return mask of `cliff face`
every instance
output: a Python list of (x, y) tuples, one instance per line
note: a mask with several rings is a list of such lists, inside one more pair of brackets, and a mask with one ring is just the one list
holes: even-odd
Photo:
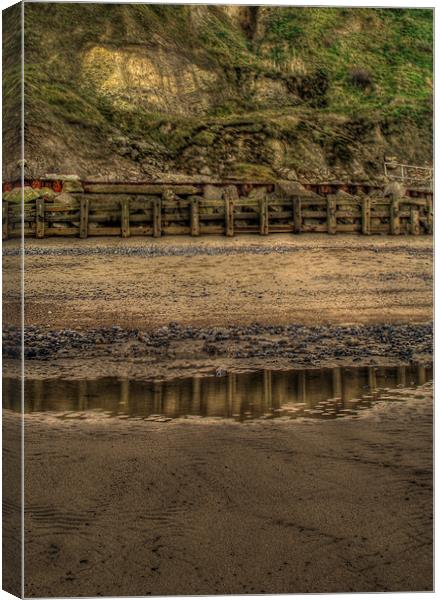
[(84, 177), (102, 177), (123, 179), (212, 178), (272, 179), (278, 177), (310, 180), (375, 178), (381, 173), (384, 155), (393, 155), (404, 161), (421, 164), (432, 160), (432, 11), (421, 10), (248, 7), (73, 4), (27, 4), (25, 8), (25, 40), (26, 168), (29, 176), (38, 176), (48, 172), (75, 172)]

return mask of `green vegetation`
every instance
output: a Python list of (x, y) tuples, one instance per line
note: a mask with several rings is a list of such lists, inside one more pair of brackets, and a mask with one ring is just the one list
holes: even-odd
[[(111, 136), (122, 136), (154, 145), (170, 157), (179, 157), (184, 150), (196, 145), (207, 150), (214, 144), (228, 145), (228, 139), (253, 136), (256, 147), (271, 138), (303, 148), (309, 140), (328, 155), (328, 164), (351, 161), (357, 149), (346, 147), (357, 140), (356, 126), (360, 127), (362, 139), (372, 143), (372, 130), (377, 126), (385, 137), (413, 128), (424, 132), (420, 136), (429, 148), (414, 154), (428, 157), (432, 126), (433, 10), (421, 9), (249, 7), (130, 5), (31, 3), (25, 7), (25, 101), (28, 126), (35, 136), (35, 127), (65, 133), (65, 126), (79, 130), (96, 145), (105, 145)], [(271, 169), (262, 153), (255, 154), (265, 164), (253, 165), (249, 151), (237, 158), (234, 170), (249, 174), (254, 169)], [(134, 63), (149, 57), (157, 63), (156, 79), (146, 91), (142, 85), (143, 69)], [(16, 88), (17, 77), (12, 68), (4, 75), (10, 91)], [(5, 94), (5, 111), (11, 113), (14, 93)], [(126, 62), (113, 73), (120, 54)], [(127, 65), (134, 65), (132, 79), (126, 75)], [(87, 58), (94, 49), (108, 53)], [(303, 160), (291, 153), (291, 165)], [(128, 157), (131, 148), (120, 150)], [(116, 152), (113, 144), (106, 151)], [(116, 74), (122, 84), (115, 85)]]
[[(309, 72), (319, 68), (326, 73), (330, 83), (327, 95), (327, 110), (353, 115), (361, 112), (379, 111), (385, 116), (412, 116), (417, 119), (426, 118), (431, 113), (432, 72), (433, 12), (425, 9), (310, 8), (303, 9), (287, 8), (275, 11), (269, 16), (265, 43), (269, 42), (269, 48), (264, 54), (274, 59), (280, 69), (295, 59), (300, 60)], [(357, 85), (352, 76), (353, 72), (362, 70), (371, 82), (365, 87)]]

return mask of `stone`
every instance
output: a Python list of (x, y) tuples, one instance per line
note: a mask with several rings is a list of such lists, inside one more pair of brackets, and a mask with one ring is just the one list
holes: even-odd
[(24, 188), (18, 187), (8, 192), (4, 192), (2, 196), (3, 201), (13, 203), (20, 203), (22, 199), (22, 192), (23, 194), (23, 199), (24, 203), (28, 203), (33, 201), (40, 197), (39, 190), (34, 189), (29, 186), (25, 186)]
[(63, 186), (62, 191), (67, 193), (72, 192), (80, 193), (84, 191), (84, 190), (80, 181), (78, 180), (68, 180), (63, 182)]
[(283, 196), (300, 196), (315, 197), (319, 197), (318, 195), (308, 190), (302, 185), (298, 182), (288, 181), (279, 181), (275, 186), (275, 194)]
[(394, 199), (398, 199), (404, 196), (405, 194), (405, 190), (403, 186), (399, 183), (395, 181), (388, 183), (385, 187), (384, 192), (384, 196), (386, 197), (390, 197)]
[(43, 179), (50, 181), (80, 181), (80, 177), (78, 175), (72, 174), (58, 174), (50, 173), (44, 175)]
[(78, 202), (70, 193), (62, 191), (64, 192), (61, 193), (56, 195), (55, 200), (56, 203), (61, 205), (70, 206), (75, 206), (79, 203)]
[(203, 194), (205, 200), (219, 200), (222, 198), (223, 188), (219, 186), (209, 185), (209, 184), (204, 187)]

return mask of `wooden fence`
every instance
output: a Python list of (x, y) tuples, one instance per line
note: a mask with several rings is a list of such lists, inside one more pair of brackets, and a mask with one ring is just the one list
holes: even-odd
[(429, 167), (424, 167), (399, 163), (389, 162), (384, 162), (384, 171), (385, 177), (391, 181), (399, 181), (405, 185), (418, 186), (422, 186), (432, 192), (433, 186), (433, 169)]
[[(82, 193), (69, 193), (69, 202), (39, 198), (24, 205), (24, 235), (39, 238), (54, 236), (76, 236), (82, 238), (93, 236), (154, 236), (184, 234), (195, 236), (210, 234), (232, 236), (242, 233), (256, 233), (260, 234), (318, 232), (333, 234), (344, 232), (368, 234), (431, 234), (433, 227), (432, 194), (421, 197), (406, 196), (396, 199), (378, 196), (350, 196), (346, 194), (329, 194), (322, 196), (312, 193), (301, 195), (278, 194), (261, 187), (257, 196), (239, 195), (239, 187), (231, 185), (219, 189), (218, 197), (207, 198), (199, 188), (189, 185), (161, 186), (157, 185), (101, 184), (86, 184)], [(21, 205), (3, 202), (3, 239), (21, 236)]]

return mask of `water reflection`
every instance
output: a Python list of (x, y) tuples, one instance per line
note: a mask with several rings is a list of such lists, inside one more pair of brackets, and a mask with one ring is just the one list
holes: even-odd
[[(215, 377), (197, 377), (160, 382), (144, 382), (113, 378), (74, 381), (62, 380), (28, 380), (25, 389), (25, 413), (36, 413), (48, 411), (55, 412), (61, 418), (75, 417), (90, 411), (104, 412), (107, 416), (138, 418), (161, 421), (181, 417), (193, 417), (230, 418), (241, 421), (258, 418), (307, 417), (330, 419), (354, 414), (370, 406), (381, 398), (381, 389), (421, 385), (432, 378), (432, 368), (419, 365), (402, 367), (386, 367), (315, 369), (283, 371), (261, 371)], [(3, 407), (20, 411), (20, 388), (18, 380), (4, 378)]]

